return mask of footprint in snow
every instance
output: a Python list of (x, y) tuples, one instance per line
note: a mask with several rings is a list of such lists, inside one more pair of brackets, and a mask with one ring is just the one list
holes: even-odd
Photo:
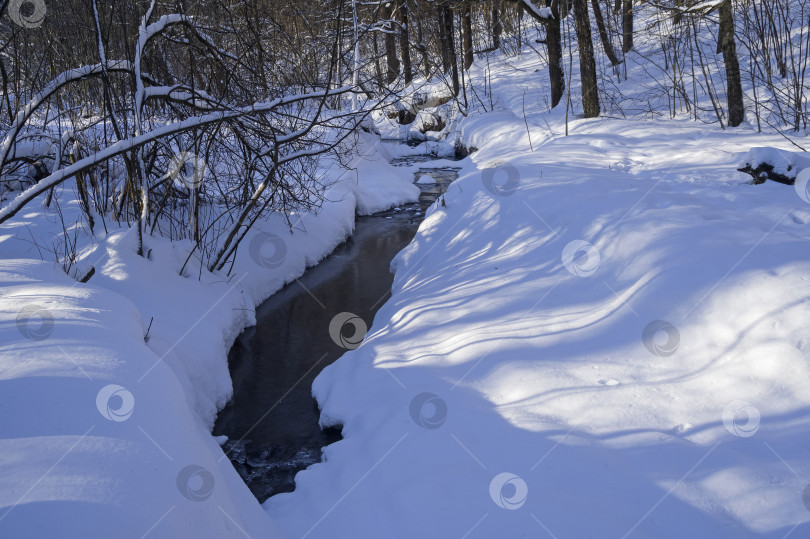
[(597, 382), (601, 385), (608, 386), (615, 386), (620, 384), (619, 380), (614, 379), (610, 378), (612, 379), (601, 379)]

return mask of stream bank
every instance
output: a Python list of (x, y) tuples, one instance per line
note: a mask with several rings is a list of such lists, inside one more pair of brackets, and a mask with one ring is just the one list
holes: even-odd
[[(353, 235), (324, 260), (275, 294), (256, 309), (256, 325), (244, 331), (236, 341), (229, 355), (229, 367), (234, 390), (232, 400), (219, 414), (213, 430), (213, 435), (229, 437), (222, 448), (260, 503), (276, 493), (293, 491), (295, 473), (321, 461), (321, 448), (342, 438), (339, 429), (320, 430), (318, 406), (310, 393), (312, 382), (322, 369), (336, 360), (352, 345), (344, 340), (362, 336), (371, 325), (376, 311), (389, 298), (393, 276), (389, 267), (394, 256), (412, 240), (427, 209), (457, 176), (457, 168), (432, 168), (427, 166), (436, 156), (417, 155), (392, 159), (392, 165), (418, 167), (413, 177), (422, 192), (418, 202), (399, 206), (383, 212), (357, 218)], [(330, 335), (330, 324), (339, 313), (351, 313), (360, 319), (355, 326), (344, 324), (341, 336)], [(417, 183), (425, 175), (430, 176), (436, 183)]]

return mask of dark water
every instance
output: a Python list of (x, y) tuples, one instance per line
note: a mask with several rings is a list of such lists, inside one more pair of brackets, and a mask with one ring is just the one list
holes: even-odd
[[(330, 321), (339, 313), (350, 312), (360, 317), (370, 328), (375, 313), (388, 298), (393, 280), (389, 267), (394, 256), (411, 241), (426, 210), (457, 175), (455, 169), (421, 168), (414, 178), (427, 174), (437, 180), (436, 184), (420, 185), (422, 192), (419, 202), (370, 216), (357, 218), (354, 235), (338, 248), (326, 259), (271, 297), (257, 309), (257, 326), (248, 329), (238, 338), (230, 352), (229, 363), (234, 389), (233, 399), (219, 414), (213, 431), (214, 435), (227, 435), (229, 440), (222, 446), (238, 472), (260, 502), (277, 493), (295, 490), (294, 474), (321, 460), (321, 448), (341, 438), (339, 429), (321, 430), (318, 423), (319, 411), (311, 393), (312, 382), (321, 370), (346, 352), (329, 334)], [(342, 336), (351, 340), (353, 326), (346, 324)], [(394, 164), (409, 164), (423, 161), (418, 156)]]

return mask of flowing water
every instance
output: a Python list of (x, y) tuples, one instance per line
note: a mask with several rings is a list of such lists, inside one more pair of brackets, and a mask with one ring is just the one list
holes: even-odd
[[(318, 408), (311, 394), (311, 385), (318, 373), (346, 351), (333, 340), (329, 332), (330, 322), (335, 315), (344, 312), (355, 313), (370, 327), (375, 313), (389, 297), (393, 276), (388, 268), (393, 257), (412, 240), (426, 210), (457, 176), (457, 168), (430, 168), (426, 166), (415, 173), (415, 180), (425, 174), (435, 178), (436, 184), (419, 184), (422, 191), (419, 201), (370, 216), (357, 218), (354, 234), (322, 262), (272, 296), (256, 309), (257, 325), (242, 332), (230, 352), (229, 363), (234, 390), (232, 401), (219, 413), (213, 434), (229, 436), (223, 448), (238, 472), (260, 502), (277, 493), (295, 490), (294, 477), (297, 472), (321, 460), (321, 448), (341, 438), (340, 429), (320, 430)], [(395, 166), (426, 162), (436, 157), (413, 156), (392, 161)]]

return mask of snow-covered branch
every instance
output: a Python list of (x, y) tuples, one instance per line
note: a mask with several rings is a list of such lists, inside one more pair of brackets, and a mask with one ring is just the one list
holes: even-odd
[(102, 75), (106, 72), (132, 72), (133, 67), (130, 62), (122, 59), (101, 64), (90, 65), (65, 71), (50, 82), (27, 103), (17, 114), (0, 147), (0, 174), (3, 169), (16, 138), (24, 125), (44, 102), (63, 87), (71, 83)]
[[(350, 85), (335, 89), (296, 95), (258, 103), (245, 107), (213, 112), (163, 126), (153, 130), (115, 143), (105, 148), (47, 176), (21, 193), (0, 210), (0, 224), (13, 216), (29, 202), (44, 192), (76, 174), (119, 155), (142, 147), (148, 143), (181, 133), (215, 124), (248, 116), (271, 112), (280, 107), (298, 102), (320, 99), (343, 94), (351, 91)], [(280, 138), (287, 141), (306, 132), (309, 128)]]
[(196, 89), (192, 89), (180, 84), (168, 86), (149, 86), (144, 88), (144, 101), (151, 99), (163, 99), (181, 103), (194, 108), (203, 110), (222, 109), (227, 108), (227, 105), (223, 103), (217, 98), (202, 90)]
[(690, 5), (669, 5), (648, 1), (647, 3), (652, 6), (665, 11), (683, 14), (696, 13), (703, 14), (707, 14), (716, 9), (727, 0), (707, 0), (703, 1), (698, 1)]
[(523, 7), (529, 15), (540, 23), (544, 23), (553, 18), (553, 16), (551, 8), (547, 6), (536, 7), (531, 0), (510, 0), (510, 1)]

